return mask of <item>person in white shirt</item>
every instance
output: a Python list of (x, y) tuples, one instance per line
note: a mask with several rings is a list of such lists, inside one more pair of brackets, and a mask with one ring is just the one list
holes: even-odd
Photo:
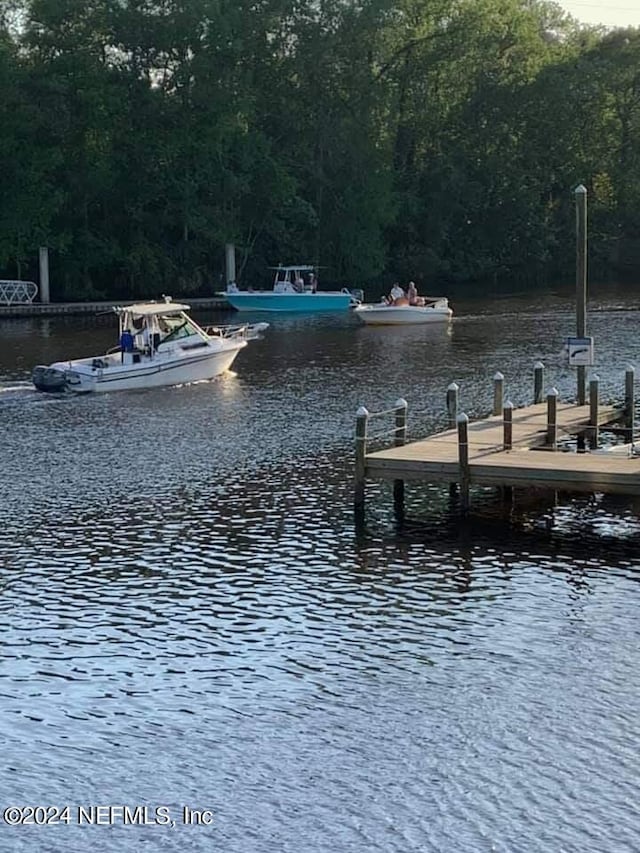
[(395, 282), (390, 292), (390, 299), (392, 304), (397, 300), (405, 297), (405, 292), (400, 286), (398, 282)]

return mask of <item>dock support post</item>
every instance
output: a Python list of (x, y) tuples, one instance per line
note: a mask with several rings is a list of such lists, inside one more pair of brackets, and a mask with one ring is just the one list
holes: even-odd
[[(401, 398), (395, 402), (395, 446), (402, 446), (406, 443), (407, 425), (407, 416), (408, 404), (405, 399)], [(402, 518), (404, 511), (404, 480), (400, 479), (396, 479), (393, 484), (394, 504), (394, 508), (397, 518)]]
[(627, 428), (629, 436), (629, 440), (632, 444), (634, 439), (635, 403), (634, 394), (635, 376), (635, 369), (632, 365), (628, 365), (625, 374), (625, 424)]
[(543, 402), (544, 372), (544, 364), (538, 360), (534, 366), (534, 404), (538, 404)]
[[(455, 429), (457, 422), (459, 399), (459, 386), (454, 381), (447, 387), (446, 401), (448, 420), (448, 425), (450, 429)], [(449, 484), (449, 494), (451, 500), (457, 495), (457, 483), (453, 482)]]
[(446, 404), (448, 419), (448, 424), (450, 429), (455, 429), (456, 427), (458, 411), (458, 397), (459, 387), (454, 381), (447, 387), (446, 398)]
[(504, 380), (504, 375), (499, 371), (495, 373), (493, 380), (494, 385), (493, 398), (493, 415), (500, 415), (503, 411)]
[(547, 445), (556, 451), (557, 445), (557, 406), (558, 392), (556, 388), (552, 388), (547, 395)]
[[(504, 404), (503, 415), (503, 449), (507, 451), (512, 449), (513, 433), (513, 411), (514, 407), (512, 401), (508, 401)], [(501, 489), (503, 503), (508, 504), (513, 504), (513, 486), (503, 486)]]
[(507, 401), (504, 406), (503, 415), (503, 450), (512, 450), (513, 422), (513, 404), (511, 401)]
[(354, 485), (354, 507), (357, 521), (362, 521), (364, 517), (365, 497), (365, 468), (366, 450), (367, 432), (369, 412), (365, 407), (360, 407), (356, 414), (356, 424), (355, 437), (356, 445)]
[(599, 442), (599, 430), (598, 421), (599, 399), (599, 377), (595, 374), (591, 379), (589, 383), (590, 416), (589, 421), (590, 428), (589, 433), (589, 441), (591, 449), (597, 449)]
[(48, 247), (39, 247), (39, 282), (40, 302), (47, 305), (50, 301), (49, 272), (49, 268)]
[(465, 514), (469, 511), (470, 473), (469, 466), (468, 425), (469, 418), (464, 412), (457, 417), (458, 439), (458, 449), (460, 476), (460, 492), (461, 508)]

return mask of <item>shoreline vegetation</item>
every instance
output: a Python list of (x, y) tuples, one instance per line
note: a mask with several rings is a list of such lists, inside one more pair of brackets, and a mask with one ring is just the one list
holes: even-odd
[(219, 3), (209, 0), (147, 4), (101, 0), (18, 0), (0, 13), (1, 144), (5, 167), (0, 178), (0, 278), (37, 280), (37, 247), (48, 246), (55, 300), (133, 299), (151, 292), (204, 296), (224, 287), (224, 246), (236, 245), (238, 284), (264, 286), (267, 266), (302, 260), (318, 265), (322, 287), (345, 283), (382, 294), (394, 279), (415, 280), (421, 293), (467, 284), (479, 290), (515, 279), (536, 288), (572, 277), (575, 260), (574, 187), (582, 182), (589, 192), (590, 276), (637, 282), (640, 271), (640, 97), (636, 80), (640, 57), (640, 28), (613, 30), (581, 26), (553, 2), (522, 0), (344, 0), (319, 6), (314, 0)]

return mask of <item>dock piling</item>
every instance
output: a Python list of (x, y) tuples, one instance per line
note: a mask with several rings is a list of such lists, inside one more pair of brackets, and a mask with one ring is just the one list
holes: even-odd
[(466, 513), (469, 508), (469, 501), (470, 479), (469, 456), (468, 430), (469, 418), (464, 412), (457, 417), (458, 441), (458, 452), (460, 475), (460, 497), (462, 510)]
[(504, 406), (503, 415), (503, 450), (512, 450), (513, 422), (513, 404), (511, 401), (507, 401)]
[[(404, 446), (406, 442), (407, 428), (407, 418), (408, 404), (405, 399), (401, 398), (395, 402), (395, 438), (394, 443), (396, 447)], [(404, 507), (404, 480), (400, 479), (396, 479), (393, 484), (394, 504), (396, 515), (402, 515)]]
[(635, 414), (635, 369), (633, 365), (628, 365), (625, 374), (625, 422), (629, 435), (629, 441), (633, 443)]
[(456, 427), (458, 411), (458, 397), (459, 387), (454, 381), (447, 387), (446, 398), (446, 403), (449, 428), (453, 429)]
[(598, 448), (599, 438), (598, 416), (599, 402), (599, 377), (595, 375), (590, 379), (589, 386), (590, 416), (589, 421), (590, 428), (589, 431), (589, 442), (592, 449)]
[(534, 404), (538, 404), (543, 402), (544, 372), (544, 364), (538, 360), (534, 366)]
[(493, 398), (493, 415), (500, 415), (503, 410), (504, 380), (504, 375), (499, 371), (494, 374), (493, 381), (494, 385)]
[(400, 397), (395, 404), (395, 440), (394, 442), (395, 446), (402, 446), (406, 443), (407, 427), (407, 416), (408, 404), (406, 400)]
[(554, 450), (557, 448), (557, 412), (558, 390), (553, 388), (547, 393), (547, 445)]
[(364, 512), (365, 496), (365, 464), (367, 433), (369, 413), (367, 409), (363, 406), (358, 409), (356, 414), (355, 449), (354, 498), (354, 507), (357, 513), (361, 514)]

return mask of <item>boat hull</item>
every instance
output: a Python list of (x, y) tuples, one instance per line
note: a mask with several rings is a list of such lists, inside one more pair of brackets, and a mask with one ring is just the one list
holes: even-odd
[(411, 325), (433, 323), (446, 323), (451, 320), (453, 311), (445, 304), (432, 307), (428, 306), (361, 305), (355, 308), (354, 312), (362, 322), (368, 325)]
[(177, 385), (212, 379), (229, 369), (240, 350), (248, 344), (245, 340), (228, 341), (224, 347), (171, 358), (142, 359), (135, 363), (110, 363), (108, 359), (83, 360), (57, 363), (47, 367), (39, 366), (34, 369), (32, 377), (36, 389), (46, 391), (69, 391), (80, 393), (135, 390)]
[(226, 292), (225, 295), (230, 305), (237, 311), (266, 312), (311, 313), (348, 310), (354, 301), (354, 297), (348, 291), (340, 292), (319, 292), (288, 293), (239, 291), (234, 293)]

